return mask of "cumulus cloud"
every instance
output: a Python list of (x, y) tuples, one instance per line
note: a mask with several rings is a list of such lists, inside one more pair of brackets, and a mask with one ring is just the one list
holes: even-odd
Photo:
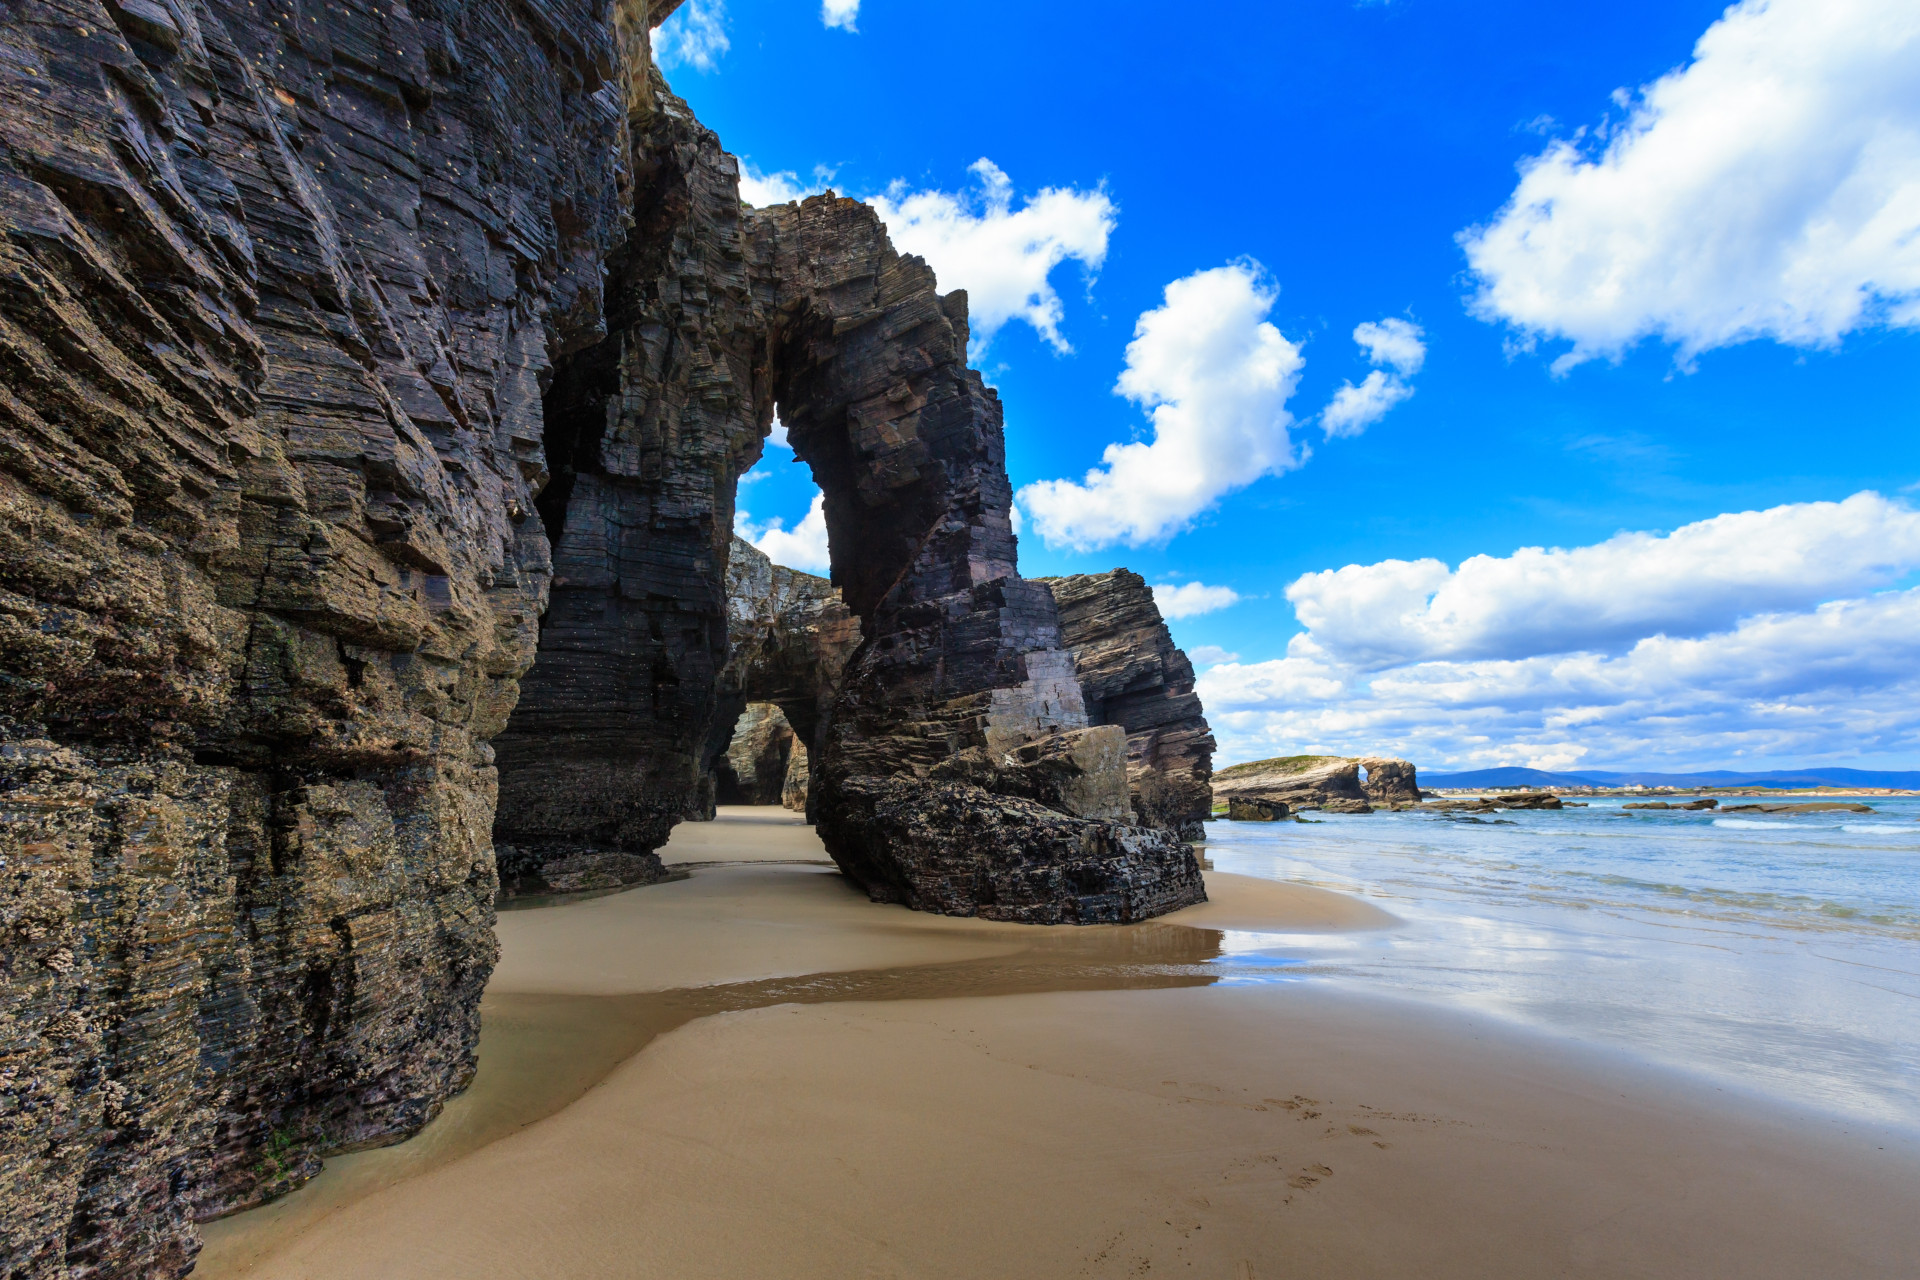
[(898, 251), (923, 257), (935, 271), (941, 288), (967, 290), (974, 354), (979, 355), (1002, 326), (1015, 319), (1025, 320), (1058, 352), (1072, 349), (1059, 329), (1064, 308), (1050, 281), (1053, 270), (1072, 259), (1090, 273), (1101, 268), (1118, 212), (1103, 189), (1046, 188), (1016, 209), (1011, 178), (984, 157), (969, 167), (979, 184), (969, 192), (912, 191), (901, 181), (871, 199)]
[(1186, 651), (1191, 661), (1197, 666), (1203, 667), (1238, 661), (1240, 654), (1231, 652), (1220, 646), (1207, 644), (1196, 646)]
[(653, 32), (652, 46), (655, 63), (664, 71), (683, 66), (702, 72), (714, 71), (719, 59), (731, 48), (725, 25), (725, 7), (721, 0), (687, 0)]
[(1171, 620), (1202, 615), (1228, 607), (1240, 601), (1242, 597), (1230, 587), (1210, 585), (1195, 581), (1178, 584), (1156, 584), (1151, 588), (1155, 601), (1163, 618)]
[(1378, 322), (1368, 322), (1358, 325), (1352, 335), (1355, 342), (1367, 353), (1370, 363), (1389, 369), (1402, 378), (1411, 378), (1423, 366), (1426, 354), (1422, 328), (1408, 321), (1391, 317)]
[(1512, 198), (1490, 224), (1461, 234), (1478, 285), (1473, 309), (1484, 318), (1509, 322), (1529, 337), (1571, 340), (1557, 371), (1594, 356), (1617, 355), (1649, 335), (1677, 345), (1683, 364), (1703, 350), (1763, 337), (1803, 346), (1829, 346), (1862, 325), (1920, 326), (1920, 9), (1908, 0), (1746, 0), (1729, 8), (1698, 41), (1690, 63), (1630, 95), (1615, 95), (1628, 112), (1622, 123), (1555, 144), (1526, 164)]
[(1222, 747), (1221, 762), (1308, 751), (1354, 754), (1387, 751), (1429, 767), (1623, 765), (1713, 768), (1746, 760), (1790, 764), (1841, 762), (1920, 751), (1920, 588), (1822, 604), (1811, 611), (1758, 615), (1720, 634), (1693, 638), (1647, 637), (1622, 654), (1576, 653), (1493, 661), (1424, 663), (1368, 674), (1293, 655), (1272, 662), (1215, 666), (1201, 675), (1197, 686)]
[(1868, 491), (1841, 502), (1806, 503), (1718, 516), (1664, 534), (1625, 532), (1598, 544), (1572, 549), (1523, 548), (1506, 557), (1474, 556), (1452, 570), (1438, 560), (1392, 560), (1303, 575), (1286, 593), (1315, 644), (1332, 657), (1362, 666), (1440, 659), (1503, 658), (1578, 650), (1614, 651), (1652, 633), (1695, 637), (1726, 627), (1747, 614), (1798, 608), (1890, 583), (1920, 564), (1920, 511)]
[(1172, 537), (1224, 494), (1301, 465), (1305, 451), (1295, 449), (1288, 431), (1294, 420), (1285, 405), (1295, 390), (1303, 362), (1299, 348), (1267, 320), (1277, 293), (1256, 264), (1243, 262), (1199, 272), (1167, 285), (1163, 305), (1140, 316), (1115, 390), (1149, 411), (1153, 440), (1108, 445), (1102, 463), (1079, 480), (1051, 480), (1025, 485), (1018, 494), (1032, 524), (1047, 542), (1085, 551), (1122, 541), (1135, 546)]
[(813, 182), (805, 182), (792, 170), (763, 173), (743, 158), (740, 162), (739, 190), (742, 203), (758, 208), (789, 203), (824, 190), (829, 173), (817, 169)]
[(734, 532), (767, 555), (776, 564), (806, 572), (825, 573), (830, 569), (829, 543), (824, 511), (824, 495), (816, 493), (806, 515), (790, 530), (783, 527), (783, 521), (777, 517), (768, 521), (765, 527), (756, 529), (745, 510), (736, 512)]
[(1327, 438), (1355, 436), (1383, 417), (1395, 405), (1411, 397), (1414, 390), (1408, 381), (1423, 365), (1426, 352), (1421, 328), (1397, 317), (1358, 325), (1352, 335), (1376, 367), (1358, 386), (1345, 381), (1319, 417)]
[(779, 448), (791, 451), (792, 447), (788, 435), (787, 429), (776, 413), (771, 425), (770, 433), (767, 438), (767, 444)]
[(1517, 764), (1546, 768), (1619, 764), (1707, 767), (1744, 761), (1808, 764), (1914, 752), (1920, 738), (1920, 588), (1884, 590), (1920, 567), (1920, 513), (1868, 492), (1839, 503), (1810, 503), (1715, 517), (1665, 535), (1627, 534), (1590, 547), (1474, 558), (1452, 573), (1437, 561), (1392, 561), (1302, 577), (1288, 591), (1305, 629), (1275, 661), (1215, 664), (1198, 685), (1226, 761), (1305, 751), (1400, 753), (1427, 767)]
[(856, 22), (861, 0), (823, 0), (821, 14), (823, 24), (829, 28), (838, 28), (851, 32), (857, 31)]

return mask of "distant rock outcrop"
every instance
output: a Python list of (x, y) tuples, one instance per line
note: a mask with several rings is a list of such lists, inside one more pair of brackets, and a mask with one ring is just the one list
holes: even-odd
[(781, 793), (781, 804), (787, 809), (804, 814), (808, 806), (810, 774), (809, 763), (809, 754), (805, 744), (795, 739)]
[[(778, 707), (803, 761), (835, 699), (845, 666), (862, 639), (859, 619), (843, 603), (840, 592), (827, 579), (773, 564), (768, 556), (736, 536), (730, 547), (727, 576), (728, 661), (720, 674), (714, 732), (708, 743), (709, 771), (718, 787), (721, 762), (739, 731), (734, 726), (752, 702), (767, 703)], [(753, 803), (785, 803), (778, 797)], [(804, 792), (796, 808), (805, 811)], [(808, 770), (801, 764), (802, 787)]]
[(1216, 746), (1196, 691), (1192, 664), (1174, 644), (1147, 583), (1141, 576), (1123, 568), (1104, 573), (1042, 579), (1058, 606), (1062, 638), (1072, 656), (1091, 725), (1119, 725), (1127, 734), (1127, 779), (1134, 822), (1173, 831), (1188, 839), (1201, 839), (1211, 803), (1212, 754)]
[(789, 768), (798, 741), (781, 708), (771, 702), (750, 703), (736, 724), (730, 745), (716, 768), (716, 803), (734, 805), (775, 805), (783, 802)]
[(1397, 808), (1410, 806), (1420, 801), (1415, 767), (1405, 760), (1381, 757), (1294, 756), (1269, 759), (1231, 767), (1213, 775), (1212, 794), (1227, 803), (1257, 800), (1286, 806), (1293, 812), (1311, 809), (1340, 813), (1370, 813), (1377, 807)]

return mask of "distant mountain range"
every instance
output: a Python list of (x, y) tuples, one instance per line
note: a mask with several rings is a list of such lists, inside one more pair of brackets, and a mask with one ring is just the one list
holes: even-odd
[(1451, 773), (1419, 772), (1419, 785), (1440, 788), (1601, 786), (1606, 787), (1732, 787), (1747, 786), (1777, 788), (1844, 786), (1920, 789), (1920, 771), (1878, 771), (1843, 768), (1821, 768), (1785, 771), (1742, 772), (1725, 770), (1692, 773), (1585, 771), (1578, 773), (1560, 773), (1520, 767), (1502, 767)]

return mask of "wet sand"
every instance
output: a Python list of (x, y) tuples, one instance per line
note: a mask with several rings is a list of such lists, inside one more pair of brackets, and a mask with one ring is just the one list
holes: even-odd
[(731, 847), (759, 855), (760, 865), (696, 866), (686, 881), (501, 918), (503, 961), (487, 996), (480, 1071), (472, 1088), (412, 1142), (336, 1159), (313, 1185), (267, 1208), (209, 1225), (203, 1276), (1101, 1276), (1168, 1271), (1205, 1276), (1907, 1276), (1920, 1244), (1920, 1156), (1911, 1139), (1795, 1113), (1466, 1017), (1308, 984), (1213, 986), (1221, 929), (1352, 929), (1388, 922), (1370, 905), (1325, 891), (1209, 873), (1210, 904), (1143, 927), (1048, 930), (943, 919), (870, 904), (826, 868), (766, 854), (809, 849), (805, 826), (755, 811), (696, 829), (670, 859), (713, 864)]

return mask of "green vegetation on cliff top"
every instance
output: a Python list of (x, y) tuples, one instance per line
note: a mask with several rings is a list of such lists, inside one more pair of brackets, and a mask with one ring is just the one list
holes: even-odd
[(1286, 757), (1280, 757), (1237, 765), (1214, 773), (1216, 779), (1260, 773), (1300, 773), (1323, 764), (1344, 760), (1346, 757), (1326, 755), (1301, 755)]

